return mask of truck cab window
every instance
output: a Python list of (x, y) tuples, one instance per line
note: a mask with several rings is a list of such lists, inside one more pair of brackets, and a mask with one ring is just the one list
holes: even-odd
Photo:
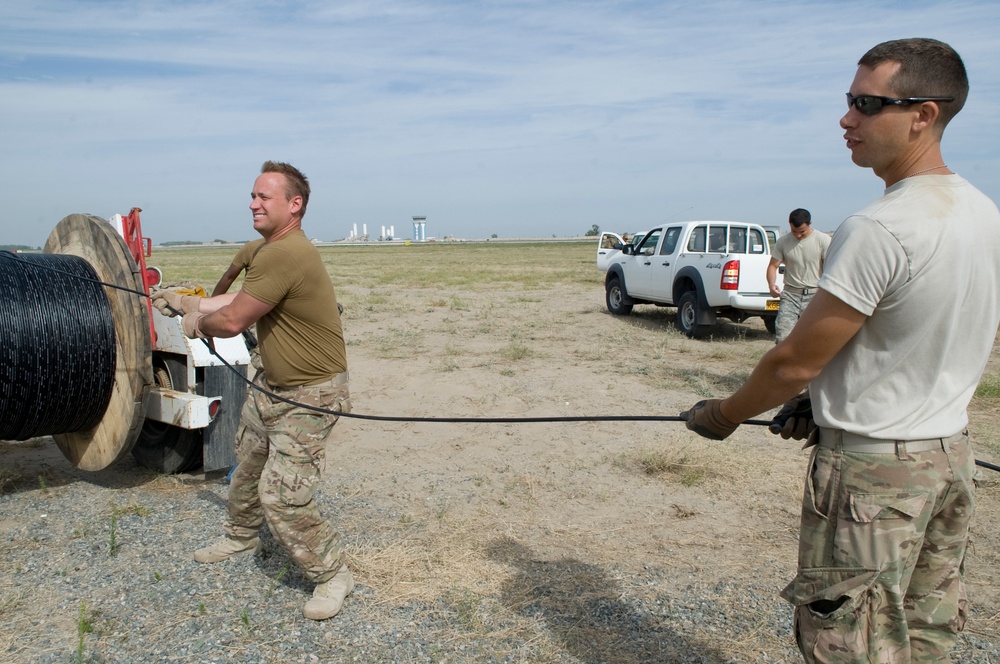
[(681, 234), (681, 227), (671, 227), (666, 230), (666, 234), (660, 250), (660, 255), (672, 255), (674, 252)]
[(731, 226), (729, 230), (729, 252), (743, 254), (747, 253), (747, 227)]
[(690, 234), (687, 250), (691, 252), (705, 252), (706, 246), (706, 241), (707, 227), (703, 226), (697, 226)]
[(709, 252), (717, 252), (724, 253), (726, 250), (726, 234), (727, 228), (724, 226), (711, 226), (709, 232)]
[(640, 245), (636, 253), (646, 256), (652, 256), (655, 252), (656, 246), (659, 240), (661, 233), (661, 229), (654, 229), (647, 234)]

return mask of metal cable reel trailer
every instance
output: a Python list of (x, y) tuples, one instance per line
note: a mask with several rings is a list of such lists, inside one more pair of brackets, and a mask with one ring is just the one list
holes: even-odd
[[(116, 362), (112, 398), (99, 424), (91, 430), (52, 434), (64, 455), (75, 467), (89, 471), (103, 470), (131, 452), (141, 465), (165, 473), (187, 472), (201, 467), (206, 471), (228, 469), (235, 463), (234, 442), (247, 389), (245, 379), (251, 359), (244, 338), (214, 339), (214, 350), (232, 366), (228, 367), (200, 340), (190, 340), (183, 333), (180, 317), (165, 317), (152, 307), (148, 298), (133, 292), (104, 287), (111, 304), (114, 318)], [(77, 255), (90, 263), (101, 281), (147, 294), (162, 282), (159, 268), (147, 267), (145, 259), (151, 254), (151, 241), (142, 237), (138, 207), (125, 216), (115, 214), (109, 221), (87, 214), (70, 214), (55, 227), (44, 246), (44, 253)]]

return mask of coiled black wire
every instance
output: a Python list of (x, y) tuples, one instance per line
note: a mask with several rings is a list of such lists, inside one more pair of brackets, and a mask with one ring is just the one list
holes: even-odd
[[(255, 384), (222, 357), (208, 340), (202, 339), (209, 351), (229, 369), (235, 373), (253, 389), (263, 393), (274, 399), (317, 412), (358, 419), (377, 421), (451, 423), (543, 423), (566, 422), (621, 421), (654, 421), (683, 422), (687, 418), (680, 416), (652, 415), (641, 416), (627, 415), (598, 416), (506, 417), (477, 418), (473, 417), (441, 417), (385, 416), (340, 412), (300, 403), (281, 397)], [(69, 277), (78, 276), (80, 281), (91, 284), (98, 289), (105, 286), (149, 298), (147, 293), (122, 286), (100, 281), (89, 265), (84, 262), (90, 272), (89, 276), (60, 270), (56, 265), (49, 265), (47, 271)], [(3, 353), (4, 327), (7, 316), (4, 305), (3, 268), (4, 261), (0, 259), (0, 362), (7, 364)], [(7, 382), (0, 366), (0, 414), (6, 420), (5, 407), (7, 395), (3, 388)], [(772, 426), (775, 421), (752, 419), (743, 421), (743, 425)], [(1000, 466), (977, 459), (974, 464), (1000, 473)], [(99, 415), (86, 428), (95, 425), (106, 409), (108, 399), (105, 400)], [(114, 328), (111, 320), (110, 333), (110, 350), (114, 353)], [(0, 421), (0, 440), (23, 439), (7, 437)], [(12, 253), (0, 251), (0, 257), (18, 258)], [(110, 364), (112, 371), (116, 360), (112, 356)], [(103, 301), (107, 302), (104, 292), (100, 291)], [(180, 311), (172, 310), (174, 315), (181, 315)]]
[(97, 425), (102, 419), (110, 401), (114, 384), (116, 361), (115, 329), (111, 305), (94, 269), (87, 261), (77, 256), (57, 254), (0, 254), (0, 323), (0, 440), (25, 440), (39, 436), (84, 431)]

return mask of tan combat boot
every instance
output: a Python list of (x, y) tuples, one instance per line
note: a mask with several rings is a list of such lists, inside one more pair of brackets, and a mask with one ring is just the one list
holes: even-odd
[(355, 584), (351, 572), (344, 564), (334, 577), (323, 583), (317, 584), (312, 597), (304, 606), (303, 615), (307, 618), (314, 620), (325, 620), (333, 617), (341, 610), (344, 599), (353, 591)]
[(207, 547), (197, 550), (194, 555), (195, 562), (204, 563), (213, 563), (223, 561), (240, 554), (249, 552), (256, 553), (261, 550), (261, 542), (258, 536), (245, 540), (236, 540), (228, 537), (224, 537)]

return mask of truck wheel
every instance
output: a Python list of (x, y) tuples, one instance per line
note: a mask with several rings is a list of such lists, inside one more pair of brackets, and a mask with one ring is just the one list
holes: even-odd
[[(173, 474), (189, 471), (202, 466), (203, 430), (191, 430), (152, 420), (145, 419), (132, 451), (133, 455), (140, 465), (162, 473)], [(181, 383), (187, 382), (176, 374), (184, 370), (177, 366), (172, 375), (170, 369), (174, 362), (162, 362), (160, 358), (154, 358), (154, 386), (169, 389), (186, 389)]]
[(677, 310), (676, 325), (681, 332), (690, 338), (699, 338), (701, 335), (705, 326), (697, 324), (700, 311), (700, 307), (696, 291), (690, 290), (684, 293), (679, 300)]
[(608, 310), (613, 314), (618, 315), (627, 315), (631, 313), (633, 305), (629, 304), (625, 304), (625, 294), (619, 279), (616, 276), (608, 281), (606, 287), (606, 302)]
[(776, 332), (776, 316), (764, 316), (763, 319), (765, 328), (770, 334), (774, 335)]

